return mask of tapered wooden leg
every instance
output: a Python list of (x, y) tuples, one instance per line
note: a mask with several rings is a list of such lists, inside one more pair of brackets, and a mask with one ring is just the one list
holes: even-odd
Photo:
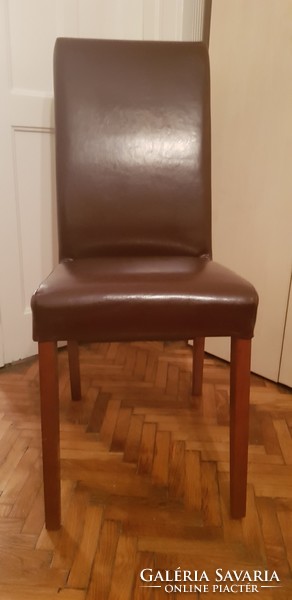
[(248, 455), (249, 417), (250, 372), (251, 346), (251, 340), (244, 339), (232, 338), (231, 343), (230, 389), (230, 509), (232, 518), (241, 518), (245, 516), (246, 512), (246, 498)]
[(39, 342), (39, 349), (40, 396), (41, 404), (41, 416), (42, 438), (44, 490), (45, 512), (45, 519), (47, 530), (56, 530), (60, 528), (61, 522), (60, 478), (59, 423), (59, 404), (58, 381), (57, 346), (55, 342)]
[(203, 373), (204, 353), (205, 337), (198, 337), (193, 340), (193, 371), (192, 390), (192, 394), (199, 397), (202, 393)]
[(68, 343), (68, 350), (69, 366), (70, 378), (71, 394), (72, 400), (77, 401), (81, 400), (81, 391), (80, 372), (79, 355), (79, 351), (78, 342), (70, 340)]

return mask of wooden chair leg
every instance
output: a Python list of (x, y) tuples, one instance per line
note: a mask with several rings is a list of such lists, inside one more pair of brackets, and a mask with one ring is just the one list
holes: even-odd
[(193, 371), (192, 390), (192, 394), (199, 397), (202, 393), (203, 373), (204, 353), (205, 337), (198, 337), (193, 340)]
[(71, 394), (72, 400), (77, 401), (81, 400), (81, 387), (80, 374), (79, 353), (79, 349), (78, 342), (70, 340), (68, 343), (68, 352), (69, 366), (70, 378)]
[(39, 342), (39, 349), (40, 396), (41, 406), (42, 447), (43, 455), (43, 473), (44, 485), (45, 519), (47, 530), (56, 530), (60, 528), (61, 522), (60, 476), (60, 454), (59, 431), (59, 403), (58, 380), (57, 347), (56, 342)]
[(230, 509), (232, 518), (241, 518), (245, 516), (246, 512), (246, 499), (248, 456), (249, 416), (250, 372), (251, 346), (251, 340), (245, 339), (232, 338), (231, 343), (230, 387)]

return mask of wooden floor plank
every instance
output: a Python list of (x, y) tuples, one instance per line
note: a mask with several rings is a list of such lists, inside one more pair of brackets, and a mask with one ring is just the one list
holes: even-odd
[(171, 437), (170, 432), (164, 431), (157, 431), (156, 434), (155, 447), (153, 463), (152, 470), (152, 480), (154, 484), (164, 486), (168, 485), (169, 461), (170, 447)]
[(201, 471), (200, 456), (199, 452), (188, 450), (185, 453), (185, 469), (184, 492), (184, 502), (187, 509), (192, 509), (200, 511), (202, 507), (201, 477)]
[(111, 584), (117, 546), (120, 534), (120, 524), (116, 521), (104, 520), (97, 551), (93, 558), (92, 576), (89, 585), (88, 592), (86, 596), (86, 600), (107, 600)]
[(137, 540), (125, 534), (121, 533), (117, 546), (109, 594), (108, 596), (108, 600), (118, 600), (122, 598), (125, 600), (131, 600), (132, 594), (132, 590), (134, 583), (134, 569), (137, 546)]
[(68, 580), (68, 586), (74, 589), (87, 588), (89, 583), (92, 565), (92, 558), (95, 554), (102, 522), (102, 516), (103, 512), (101, 507), (88, 505), (86, 507), (83, 530), (81, 536), (70, 572)]

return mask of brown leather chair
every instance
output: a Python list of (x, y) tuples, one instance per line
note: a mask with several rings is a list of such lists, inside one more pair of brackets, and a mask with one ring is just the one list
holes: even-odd
[(256, 290), (248, 282), (211, 259), (210, 109), (208, 52), (202, 43), (113, 41), (57, 39), (54, 56), (57, 188), (60, 262), (32, 297), (33, 337), (39, 344), (40, 387), (46, 524), (48, 529), (60, 528), (60, 487), (57, 340), (68, 340), (72, 397), (80, 398), (80, 381), (78, 359), (78, 342), (194, 339), (193, 394), (201, 394), (204, 345), (204, 336), (231, 336), (231, 398), (230, 441), (231, 515), (236, 518), (244, 517), (246, 502), (250, 352), (258, 301)]

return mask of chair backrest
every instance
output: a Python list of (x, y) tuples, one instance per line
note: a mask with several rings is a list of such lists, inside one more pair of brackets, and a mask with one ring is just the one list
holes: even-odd
[(124, 41), (61, 38), (56, 41), (54, 64), (57, 182), (59, 240), (60, 259), (103, 255), (209, 255), (211, 251), (210, 114), (209, 69), (208, 53), (203, 43)]

